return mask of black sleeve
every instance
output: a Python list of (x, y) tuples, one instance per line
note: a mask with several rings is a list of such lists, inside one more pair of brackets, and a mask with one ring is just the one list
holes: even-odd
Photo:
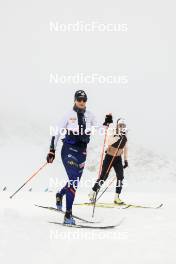
[(55, 136), (53, 136), (51, 140), (50, 147), (50, 151), (55, 151), (54, 140), (55, 142)]

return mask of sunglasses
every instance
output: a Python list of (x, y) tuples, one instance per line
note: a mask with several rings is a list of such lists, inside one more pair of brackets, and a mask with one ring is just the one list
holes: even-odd
[(83, 98), (77, 98), (78, 103), (79, 102), (83, 101), (84, 103), (87, 102), (87, 99)]
[(121, 128), (126, 128), (126, 125), (124, 124), (119, 124), (118, 126)]

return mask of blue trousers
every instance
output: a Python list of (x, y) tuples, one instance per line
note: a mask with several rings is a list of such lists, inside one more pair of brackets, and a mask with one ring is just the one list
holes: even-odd
[(85, 164), (86, 158), (86, 149), (81, 148), (74, 145), (72, 145), (64, 143), (61, 151), (61, 155), (62, 161), (66, 171), (69, 180), (65, 186), (63, 187), (59, 193), (63, 196), (66, 195), (66, 210), (72, 210), (72, 206), (74, 201), (76, 191), (83, 172)]

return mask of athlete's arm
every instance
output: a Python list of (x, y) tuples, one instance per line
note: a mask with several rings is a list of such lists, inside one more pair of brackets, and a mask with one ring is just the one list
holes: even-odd
[(91, 113), (91, 126), (92, 126), (98, 129), (99, 128), (106, 126), (109, 126), (112, 122), (113, 124), (112, 115), (113, 114), (108, 114), (105, 116), (105, 120), (103, 124), (97, 121), (96, 116), (95, 118), (94, 114)]
[(127, 142), (124, 148), (124, 160), (128, 160), (128, 145)]
[(124, 169), (128, 167), (128, 144), (127, 142), (124, 148), (124, 167), (123, 165)]
[(68, 122), (68, 115), (67, 115), (63, 118), (62, 118), (54, 129), (54, 132), (51, 139), (50, 150), (56, 150), (58, 141), (62, 133), (66, 132), (66, 130)]
[(55, 153), (58, 141), (61, 135), (63, 129), (66, 129), (68, 121), (68, 116), (65, 116), (58, 124), (54, 129), (54, 132), (51, 138), (50, 149), (49, 154), (48, 152), (47, 159), (46, 157), (48, 163), (52, 163), (55, 158)]

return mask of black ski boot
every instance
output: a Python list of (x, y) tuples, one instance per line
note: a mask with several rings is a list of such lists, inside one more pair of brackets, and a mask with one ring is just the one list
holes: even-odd
[(61, 194), (59, 193), (57, 193), (56, 196), (56, 206), (58, 210), (62, 211), (62, 198), (63, 198)]
[(73, 217), (72, 216), (72, 211), (70, 210), (71, 211), (66, 211), (63, 224), (70, 225), (75, 225), (75, 221)]

